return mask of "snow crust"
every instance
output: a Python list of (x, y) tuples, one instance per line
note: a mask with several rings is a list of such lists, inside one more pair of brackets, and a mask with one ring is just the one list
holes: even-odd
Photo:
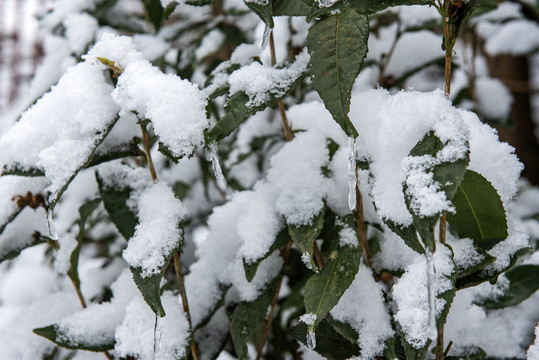
[(179, 246), (183, 240), (183, 231), (180, 227), (180, 222), (185, 219), (188, 213), (181, 201), (176, 198), (171, 188), (163, 182), (159, 182), (142, 191), (138, 203), (139, 222), (135, 229), (135, 233), (129, 241), (127, 248), (123, 251), (123, 257), (131, 267), (142, 269), (141, 277), (147, 277), (153, 275), (160, 274), (165, 262)]

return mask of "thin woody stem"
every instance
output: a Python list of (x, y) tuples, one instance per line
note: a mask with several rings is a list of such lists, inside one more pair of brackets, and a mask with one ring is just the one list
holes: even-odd
[[(293, 134), (289, 125), (286, 113), (283, 99), (281, 98), (278, 103), (278, 106), (280, 111), (284, 132), (287, 143), (293, 139)], [(276, 63), (275, 47), (274, 43), (273, 30), (270, 34), (270, 38), (269, 43), (271, 55), (271, 61), (273, 67)]]
[[(370, 248), (367, 239), (365, 226), (363, 205), (361, 193), (359, 187), (359, 181), (357, 181), (355, 190), (356, 194), (356, 210), (355, 212), (359, 238), (360, 244), (363, 252), (365, 263), (370, 269), (372, 266)], [(356, 179), (357, 177), (357, 167), (356, 169)]]
[[(173, 254), (173, 259), (176, 277), (178, 282), (179, 289), (183, 307), (189, 326), (191, 330), (193, 329), (192, 325), (187, 296), (185, 288), (184, 279), (180, 259), (178, 252)], [(150, 151), (150, 147), (146, 124), (141, 123), (142, 136), (147, 160), (148, 168), (150, 172), (153, 182), (157, 182), (157, 175), (154, 166)], [(191, 352), (194, 360), (198, 360), (199, 358), (196, 343), (193, 336), (193, 339), (191, 345)]]

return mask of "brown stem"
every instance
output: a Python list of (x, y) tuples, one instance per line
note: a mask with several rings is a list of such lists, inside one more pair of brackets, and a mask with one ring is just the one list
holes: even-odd
[[(286, 141), (288, 142), (293, 139), (293, 134), (289, 125), (286, 113), (283, 99), (281, 98), (278, 103), (278, 105), (280, 112)], [(271, 61), (273, 67), (276, 63), (276, 58), (274, 41), (273, 32), (271, 32), (270, 35), (269, 46), (270, 44)]]
[(141, 127), (143, 139), (144, 146), (149, 170), (153, 181), (156, 182), (157, 180), (157, 175), (154, 166), (150, 151), (150, 147), (146, 124), (140, 124)]
[(313, 247), (314, 259), (318, 268), (319, 269), (323, 267), (325, 263), (324, 260), (323, 256), (319, 247), (317, 243), (315, 242), (314, 241)]
[(365, 227), (364, 214), (363, 208), (362, 197), (359, 187), (359, 181), (357, 181), (356, 186), (356, 210), (355, 212), (360, 244), (363, 252), (365, 263), (370, 269), (372, 267), (371, 258), (370, 248), (367, 239)]
[(75, 283), (75, 282), (70, 276), (70, 279), (72, 283), (77, 295), (83, 309), (87, 308), (87, 304), (82, 293), (79, 285)]
[(279, 276), (277, 287), (271, 306), (267, 321), (266, 322), (262, 336), (257, 352), (256, 360), (260, 360), (261, 358), (263, 349), (267, 339), (268, 334), (272, 324), (274, 314), (278, 300), (286, 265), (287, 264), (291, 249), (291, 242), (288, 242), (287, 246), (282, 253), (283, 259), (283, 267)]
[[(174, 266), (177, 279), (182, 301), (183, 308), (190, 328), (193, 329), (191, 320), (189, 307), (185, 285), (183, 280), (183, 276), (182, 267), (178, 253), (175, 253), (173, 256)], [(194, 337), (191, 346), (191, 350), (194, 360), (198, 360), (199, 358), (197, 346)]]
[[(178, 252), (175, 252), (173, 258), (174, 266), (179, 288), (183, 307), (190, 329), (193, 330), (186, 291), (183, 279), (184, 279), (180, 259)], [(146, 124), (140, 123), (142, 132), (145, 151), (149, 170), (153, 181), (157, 183), (157, 175), (154, 166), (150, 151), (150, 147)], [(196, 343), (193, 336), (193, 339), (191, 345), (191, 349), (192, 355), (194, 360), (198, 360), (199, 358)]]

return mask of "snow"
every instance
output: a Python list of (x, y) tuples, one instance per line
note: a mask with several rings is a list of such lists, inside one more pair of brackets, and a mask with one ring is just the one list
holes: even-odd
[(179, 223), (187, 217), (187, 210), (181, 202), (175, 196), (171, 188), (163, 182), (158, 182), (142, 192), (138, 202), (139, 216), (139, 222), (136, 227), (134, 236), (129, 241), (128, 246), (123, 253), (123, 257), (130, 266), (142, 270), (141, 277), (145, 277), (160, 274), (166, 262), (183, 242), (183, 231)]
[(477, 251), (474, 246), (472, 239), (464, 238), (457, 238), (453, 236), (449, 233), (446, 234), (446, 241), (448, 245), (452, 248), (454, 254), (453, 258), (457, 267), (458, 273), (468, 269), (480, 264), (485, 258), (485, 256)]
[(93, 41), (99, 25), (97, 20), (92, 16), (87, 13), (72, 13), (65, 17), (62, 23), (65, 29), (65, 35), (71, 51), (80, 56)]
[(479, 113), (488, 119), (498, 119), (504, 122), (509, 117), (513, 100), (511, 93), (503, 83), (498, 79), (486, 77), (481, 77), (475, 80), (475, 92), (477, 100)]
[(518, 56), (526, 55), (539, 48), (539, 27), (536, 22), (529, 20), (514, 20), (494, 29), (490, 28), (485, 47), (486, 52), (492, 56), (507, 54)]
[(55, 266), (56, 271), (61, 274), (67, 274), (71, 266), (71, 261), (70, 263), (72, 253), (78, 245), (78, 242), (74, 235), (69, 233), (62, 235), (58, 240), (59, 249), (56, 253)]
[(382, 355), (385, 348), (385, 341), (395, 335), (391, 325), (391, 320), (388, 311), (385, 306), (382, 284), (376, 282), (372, 276), (371, 270), (363, 264), (361, 264), (354, 280), (350, 286), (345, 292), (337, 304), (330, 312), (331, 316), (337, 320), (350, 324), (358, 334), (357, 342), (361, 350), (359, 357), (353, 359), (363, 360), (372, 359)]
[(132, 280), (132, 276), (129, 270), (126, 269), (111, 286), (113, 297), (111, 302), (105, 302), (98, 304), (92, 304), (87, 308), (73, 314), (60, 320), (56, 325), (56, 330), (59, 338), (73, 346), (81, 344), (97, 347), (103, 346), (114, 343), (116, 328), (123, 322), (126, 305), (135, 297), (140, 297), (140, 296)]
[(314, 325), (316, 321), (317, 317), (316, 314), (312, 313), (307, 313), (301, 316), (300, 316), (299, 320), (309, 326)]
[(248, 107), (254, 107), (262, 105), (270, 100), (270, 94), (276, 98), (282, 97), (294, 82), (303, 74), (307, 71), (307, 66), (310, 58), (306, 49), (297, 56), (295, 61), (288, 66), (282, 67), (268, 67), (256, 62), (246, 65), (235, 71), (229, 76), (230, 90), (230, 96), (241, 91), (246, 93), (249, 96)]
[(535, 329), (535, 340), (533, 344), (528, 348), (527, 355), (527, 360), (534, 360), (539, 359), (539, 323), (538, 325)]
[[(407, 340), (414, 348), (418, 349), (424, 346), (430, 338), (428, 333), (429, 323), (429, 306), (427, 266), (427, 259), (424, 255), (417, 258), (411, 265), (407, 267), (406, 271), (393, 287), (391, 293), (398, 309), (394, 317), (396, 321), (400, 324)], [(437, 318), (440, 315), (444, 307), (447, 305), (445, 299), (437, 297), (446, 291), (450, 290), (453, 286), (449, 277), (455, 270), (455, 266), (451, 257), (451, 252), (446, 246), (438, 246), (436, 251), (433, 256), (435, 271), (432, 283), (436, 297), (435, 302), (435, 313)]]
[(226, 38), (224, 33), (218, 29), (214, 29), (209, 32), (206, 35), (202, 40), (201, 44), (195, 51), (195, 55), (197, 59), (201, 60), (210, 55), (218, 51), (222, 45)]
[(135, 44), (138, 50), (142, 53), (144, 58), (150, 61), (155, 61), (164, 55), (170, 47), (168, 43), (163, 39), (161, 37), (147, 34), (134, 34), (132, 38), (133, 43)]
[(57, 319), (67, 315), (77, 310), (80, 306), (74, 292), (58, 292), (52, 294), (43, 296), (28, 305), (23, 305), (15, 309), (12, 309), (15, 313), (12, 318), (0, 331), (0, 352), (4, 358), (11, 359), (31, 360), (32, 359), (41, 358), (43, 354), (52, 350), (55, 344), (44, 338), (36, 335), (32, 332), (33, 329), (50, 325), (54, 323)]
[(321, 172), (321, 167), (327, 165), (329, 153), (326, 147), (326, 140), (322, 133), (313, 130), (305, 133), (298, 134), (293, 141), (285, 144), (281, 150), (271, 158), (271, 167), (268, 172), (267, 178), (279, 191), (275, 204), (277, 211), (285, 217), (288, 224), (303, 225), (310, 224), (313, 218), (322, 211), (324, 204), (324, 198), (327, 193), (327, 181)]
[(36, 167), (44, 170), (46, 177), (51, 181), (47, 189), (52, 193), (51, 198), (55, 197), (78, 169), (84, 165), (95, 147), (105, 135), (108, 127), (112, 125), (118, 109), (110, 97), (112, 86), (106, 83), (102, 71), (104, 66), (83, 62), (67, 70), (58, 83), (33, 106), (22, 114), (20, 121), (13, 125), (0, 139), (0, 166), (11, 168), (16, 166), (26, 170)]
[(189, 330), (189, 325), (182, 309), (175, 296), (170, 292), (166, 290), (161, 297), (165, 311), (167, 315), (159, 320), (162, 322), (162, 336), (158, 352), (154, 354), (154, 327), (156, 319), (155, 315), (150, 309), (141, 297), (136, 297), (130, 302), (125, 311), (125, 317), (121, 325), (116, 329), (115, 336), (116, 340), (115, 349), (119, 356), (124, 357), (128, 356), (139, 357), (143, 359), (168, 360), (183, 358), (186, 354), (186, 348), (189, 344), (188, 340), (190, 335)]
[[(453, 161), (462, 157), (465, 150), (465, 142), (468, 134), (466, 121), (460, 110), (455, 109), (439, 90), (431, 93), (406, 92), (402, 91), (392, 96), (385, 89), (354, 92), (352, 97), (350, 117), (356, 128), (363, 129), (359, 134), (357, 147), (359, 160), (369, 160), (372, 177), (369, 182), (369, 189), (381, 217), (405, 226), (410, 225), (413, 218), (406, 206), (401, 182), (408, 180), (403, 176), (414, 175), (406, 172), (407, 158), (411, 149), (432, 129), (443, 143), (447, 143), (446, 150), (440, 151), (436, 161)], [(442, 197), (441, 193), (429, 187), (430, 182), (418, 182), (408, 176), (415, 188), (411, 194), (416, 200), (415, 208), (422, 216), (447, 209), (448, 205)], [(432, 209), (429, 200), (437, 200), (436, 206)], [(424, 176), (422, 172), (414, 174), (419, 177)]]
[(34, 235), (36, 231), (44, 235), (48, 235), (48, 228), (45, 220), (46, 216), (44, 209), (40, 208), (35, 211), (29, 208), (25, 208), (17, 217), (14, 221), (7, 225), (0, 237), (0, 258), (3, 258), (13, 251), (19, 251), (35, 242), (35, 238)]

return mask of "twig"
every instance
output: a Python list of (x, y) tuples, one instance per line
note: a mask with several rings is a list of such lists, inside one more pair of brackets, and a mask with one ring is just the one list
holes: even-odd
[[(179, 288), (183, 307), (189, 326), (191, 330), (193, 329), (192, 325), (187, 296), (184, 283), (182, 269), (180, 259), (178, 252), (175, 252), (173, 258), (174, 266)], [(153, 182), (157, 182), (157, 175), (154, 166), (150, 151), (150, 147), (148, 135), (146, 125), (143, 121), (140, 124), (143, 137), (144, 146), (147, 160), (148, 168), (150, 172)], [(191, 346), (191, 350), (194, 360), (199, 360), (198, 352), (195, 340), (193, 335)]]
[[(356, 183), (356, 210), (355, 212), (359, 238), (363, 253), (364, 257), (365, 263), (369, 268), (373, 268), (372, 267), (370, 248), (367, 239), (365, 227), (364, 214), (363, 208), (362, 197), (359, 187), (359, 180)], [(356, 170), (356, 178), (358, 178), (357, 175), (357, 167)]]
[[(281, 98), (278, 103), (279, 108), (280, 112), (286, 141), (288, 142), (293, 139), (293, 134), (290, 127), (286, 114), (284, 102), (282, 98)], [(271, 61), (273, 67), (276, 63), (275, 47), (274, 43), (273, 30), (270, 34), (270, 41), (269, 41), (271, 56)]]

